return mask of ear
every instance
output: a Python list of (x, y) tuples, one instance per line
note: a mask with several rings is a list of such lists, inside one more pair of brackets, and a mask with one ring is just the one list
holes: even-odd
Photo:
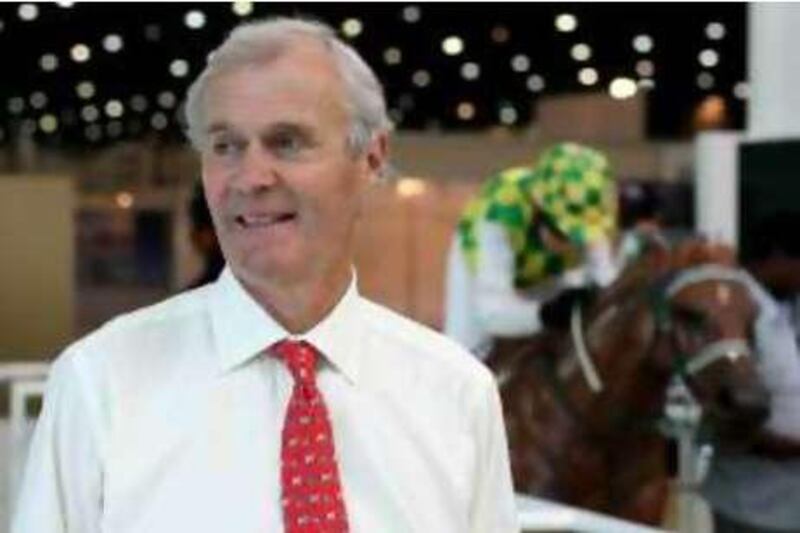
[(368, 146), (364, 155), (370, 181), (374, 182), (384, 174), (387, 165), (389, 154), (389, 138), (387, 132), (383, 131), (374, 135)]

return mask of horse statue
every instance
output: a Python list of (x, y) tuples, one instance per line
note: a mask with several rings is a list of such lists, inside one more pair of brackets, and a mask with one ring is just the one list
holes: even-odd
[(692, 238), (670, 250), (656, 245), (628, 267), (613, 285), (599, 293), (590, 304), (572, 306), (568, 329), (549, 330), (527, 339), (498, 339), (487, 360), (497, 377), (501, 392), (516, 491), (640, 522), (659, 525), (664, 517), (669, 485), (668, 440), (659, 429), (669, 384), (677, 379), (683, 382), (702, 408), (704, 423), (712, 427), (718, 441), (733, 444), (754, 434), (768, 416), (768, 395), (757, 374), (750, 338), (757, 310), (741, 271), (736, 269), (732, 250)]

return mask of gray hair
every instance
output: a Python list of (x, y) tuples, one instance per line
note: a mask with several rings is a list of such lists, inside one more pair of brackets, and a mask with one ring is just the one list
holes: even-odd
[(350, 129), (347, 139), (347, 146), (355, 154), (360, 154), (378, 132), (391, 130), (392, 125), (387, 115), (383, 89), (373, 71), (353, 48), (336, 37), (334, 30), (329, 26), (320, 22), (297, 18), (276, 17), (241, 25), (234, 29), (227, 39), (212, 53), (204, 70), (188, 89), (185, 106), (187, 125), (186, 133), (193, 146), (200, 151), (205, 143), (205, 95), (210, 80), (223, 72), (278, 56), (284, 52), (290, 41), (299, 36), (303, 36), (318, 40), (331, 53), (340, 76), (347, 96), (346, 106), (350, 116)]

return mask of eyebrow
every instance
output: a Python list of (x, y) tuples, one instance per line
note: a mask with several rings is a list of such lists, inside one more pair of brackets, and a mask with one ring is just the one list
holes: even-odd
[(227, 123), (221, 122), (216, 122), (218, 123), (213, 123), (209, 125), (206, 129), (206, 134), (211, 134), (216, 133), (222, 131), (227, 131), (232, 129)]
[[(268, 126), (258, 134), (261, 136), (272, 134), (276, 132), (297, 132), (307, 134), (310, 129), (307, 125), (294, 122), (287, 122), (283, 121), (272, 124)], [(216, 123), (212, 123), (206, 130), (206, 134), (208, 135), (224, 131), (235, 131), (235, 128), (231, 127), (228, 123), (222, 122), (218, 122)]]

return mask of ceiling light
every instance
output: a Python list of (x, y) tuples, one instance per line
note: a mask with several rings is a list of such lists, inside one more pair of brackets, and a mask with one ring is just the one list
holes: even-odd
[(479, 78), (480, 74), (480, 67), (477, 63), (473, 62), (467, 62), (462, 65), (461, 70), (461, 74), (464, 79), (469, 80), (475, 80)]
[(189, 70), (189, 65), (187, 61), (183, 59), (174, 59), (170, 64), (169, 69), (171, 74), (175, 77), (184, 77), (188, 74)]
[(413, 5), (411, 6), (406, 6), (402, 12), (402, 16), (405, 21), (409, 23), (415, 23), (419, 21), (421, 17), (421, 11), (419, 7)]
[(58, 57), (51, 53), (41, 56), (39, 63), (42, 70), (48, 72), (52, 72), (58, 68)]
[(80, 113), (82, 119), (86, 122), (93, 122), (97, 120), (100, 115), (99, 111), (96, 106), (90, 104), (83, 107)]
[(510, 38), (510, 32), (508, 28), (502, 25), (498, 25), (491, 29), (491, 37), (494, 42), (501, 44), (507, 42)]
[(534, 74), (529, 76), (526, 84), (528, 89), (533, 92), (538, 92), (542, 91), (545, 87), (545, 81), (542, 75)]
[(574, 60), (580, 62), (586, 61), (590, 58), (592, 54), (592, 50), (587, 44), (583, 43), (579, 43), (574, 45), (571, 49), (571, 55)]
[(400, 49), (395, 47), (391, 47), (384, 51), (384, 60), (387, 65), (396, 65), (402, 62), (402, 53)]
[(50, 134), (54, 133), (58, 128), (58, 120), (53, 114), (47, 114), (42, 116), (39, 120), (39, 129), (45, 133)]
[(574, 31), (577, 27), (578, 23), (577, 18), (573, 15), (568, 13), (564, 13), (557, 16), (555, 20), (555, 26), (558, 31), (563, 32), (570, 32)]
[(125, 209), (129, 209), (133, 206), (134, 202), (134, 196), (130, 193), (126, 191), (122, 191), (115, 196), (115, 201), (118, 207)]
[(516, 72), (527, 72), (530, 68), (530, 60), (526, 55), (522, 54), (517, 54), (512, 58), (511, 65), (512, 69)]
[(202, 11), (198, 10), (193, 10), (186, 13), (184, 20), (185, 25), (191, 29), (200, 29), (205, 26), (206, 20), (206, 16)]
[(162, 112), (157, 112), (152, 115), (150, 122), (152, 127), (157, 130), (164, 130), (168, 125), (168, 120), (166, 115)]
[(81, 81), (76, 87), (76, 92), (79, 98), (86, 100), (91, 99), (95, 95), (96, 91), (95, 85), (89, 81)]
[(589, 67), (581, 68), (578, 74), (578, 79), (581, 84), (587, 86), (591, 86), (597, 83), (599, 78), (597, 71), (593, 68)]
[(353, 38), (361, 34), (363, 30), (363, 26), (362, 22), (358, 19), (354, 18), (348, 18), (341, 24), (342, 31), (347, 38)]
[(89, 141), (93, 142), (97, 142), (101, 140), (103, 135), (102, 130), (100, 126), (96, 124), (91, 124), (84, 129), (84, 134)]
[(122, 104), (119, 100), (110, 100), (106, 103), (105, 108), (105, 114), (112, 118), (118, 118), (122, 116), (124, 112), (124, 108)]
[(48, 103), (48, 99), (45, 93), (41, 91), (36, 91), (30, 96), (29, 101), (32, 108), (37, 109), (41, 109), (45, 107)]
[(254, 6), (253, 7), (253, 2), (249, 1), (239, 0), (235, 0), (232, 5), (232, 11), (237, 15), (241, 17), (245, 17), (252, 14)]
[(706, 25), (705, 32), (707, 37), (711, 40), (720, 40), (724, 38), (726, 32), (726, 28), (722, 23), (718, 22), (712, 22)]
[(460, 37), (456, 36), (449, 36), (442, 41), (442, 49), (445, 54), (453, 56), (462, 53), (464, 49), (464, 45), (463, 41)]
[(425, 70), (418, 70), (413, 74), (412, 78), (412, 82), (417, 86), (421, 88), (426, 87), (430, 84), (431, 80), (431, 75)]
[(518, 114), (516, 110), (513, 106), (509, 105), (505, 105), (500, 108), (499, 115), (499, 119), (502, 124), (507, 125), (512, 125), (517, 122), (518, 118)]
[(621, 100), (629, 98), (635, 95), (637, 91), (637, 84), (632, 79), (623, 77), (617, 77), (609, 84), (609, 92), (612, 98)]
[(148, 104), (147, 100), (144, 96), (140, 94), (135, 94), (137, 95), (132, 96), (130, 100), (130, 106), (133, 111), (141, 113), (147, 109)]
[(159, 105), (164, 108), (168, 109), (174, 107), (176, 103), (176, 97), (172, 92), (168, 91), (163, 91), (158, 95), (157, 100)]
[(122, 49), (124, 45), (123, 40), (121, 36), (116, 34), (108, 34), (103, 40), (103, 47), (106, 51), (110, 53), (114, 53), (118, 52)]
[(91, 57), (91, 51), (89, 47), (84, 44), (79, 44), (74, 45), (71, 49), (70, 54), (72, 59), (76, 62), (81, 63), (88, 61)]
[(456, 111), (458, 117), (462, 120), (467, 121), (473, 119), (475, 115), (475, 107), (472, 103), (468, 102), (462, 102), (458, 104)]
[(38, 17), (39, 11), (37, 4), (25, 3), (18, 6), (18, 15), (21, 20), (26, 21), (30, 21), (34, 20)]
[(17, 115), (22, 113), (25, 108), (25, 100), (21, 97), (17, 96), (9, 99), (7, 104), (7, 108), (9, 113)]
[(647, 59), (642, 59), (644, 60), (639, 60), (636, 64), (635, 69), (637, 73), (640, 77), (647, 78), (654, 76), (654, 65), (652, 61)]
[(714, 86), (715, 80), (713, 75), (708, 72), (701, 72), (697, 77), (697, 86), (701, 89), (706, 90), (710, 89)]
[(641, 34), (634, 37), (632, 43), (635, 50), (640, 53), (647, 53), (651, 52), (654, 47), (654, 43), (653, 38), (646, 34)]
[(714, 67), (718, 64), (719, 60), (719, 54), (715, 50), (711, 49), (704, 49), (699, 53), (698, 58), (699, 63), (706, 68), (710, 68)]

